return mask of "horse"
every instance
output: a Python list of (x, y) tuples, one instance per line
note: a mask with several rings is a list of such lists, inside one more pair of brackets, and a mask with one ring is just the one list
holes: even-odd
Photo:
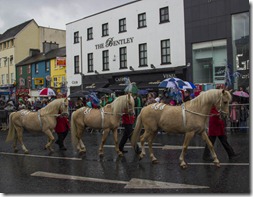
[(9, 129), (6, 141), (7, 142), (14, 140), (13, 149), (14, 147), (14, 152), (18, 152), (17, 145), (17, 139), (19, 142), (25, 154), (30, 153), (26, 147), (23, 142), (23, 130), (25, 129), (28, 131), (41, 132), (45, 133), (48, 137), (48, 142), (45, 146), (51, 153), (53, 150), (51, 146), (54, 141), (54, 137), (52, 133), (57, 123), (56, 118), (62, 113), (68, 113), (68, 98), (59, 98), (61, 99), (56, 99), (51, 102), (36, 112), (34, 112), (24, 109), (16, 112), (12, 112), (9, 117)]
[(94, 129), (103, 129), (103, 134), (101, 143), (99, 147), (99, 155), (102, 156), (104, 155), (104, 148), (103, 148), (110, 130), (112, 130), (114, 138), (115, 149), (118, 155), (121, 156), (124, 154), (119, 150), (118, 139), (118, 132), (117, 130), (120, 124), (121, 120), (121, 116), (124, 113), (132, 114), (134, 111), (134, 100), (132, 96), (128, 93), (127, 95), (123, 95), (116, 98), (112, 103), (108, 104), (102, 108), (98, 109), (91, 108), (85, 107), (80, 108), (72, 113), (71, 120), (71, 134), (72, 144), (74, 148), (78, 150), (80, 154), (86, 152), (86, 148), (82, 140), (83, 131), (88, 127)]
[[(140, 140), (141, 144), (142, 150), (139, 156), (140, 160), (145, 156), (145, 151), (144, 144), (147, 139), (149, 148), (150, 158), (153, 163), (157, 163), (158, 161), (153, 152), (152, 148), (152, 144), (155, 137), (158, 131), (156, 130), (161, 129), (168, 133), (180, 133), (185, 135), (182, 151), (179, 158), (181, 168), (186, 168), (187, 166), (184, 157), (191, 139), (196, 133), (201, 135), (202, 139), (206, 142), (209, 148), (214, 159), (214, 163), (218, 168), (220, 164), (216, 154), (213, 146), (207, 135), (206, 130), (206, 124), (209, 116), (211, 116), (210, 111), (212, 106), (214, 106), (219, 110), (220, 114), (227, 115), (229, 111), (229, 102), (231, 102), (231, 96), (229, 92), (224, 90), (219, 89), (212, 89), (207, 91), (203, 92), (197, 97), (191, 100), (184, 103), (180, 106), (170, 106), (165, 104), (159, 103), (151, 104), (143, 108), (137, 119), (136, 125), (131, 139), (131, 143), (133, 147), (136, 147), (136, 144), (140, 136)], [(143, 126), (145, 131), (143, 135), (139, 135)]]

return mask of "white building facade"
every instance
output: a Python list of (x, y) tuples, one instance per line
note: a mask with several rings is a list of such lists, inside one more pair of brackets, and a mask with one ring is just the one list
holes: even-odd
[(183, 0), (143, 0), (139, 1), (134, 1), (84, 18), (67, 24), (66, 30), (67, 70), (68, 92), (70, 93), (72, 88), (74, 90), (96, 87), (108, 86), (113, 88), (113, 84), (118, 82), (125, 77), (129, 77), (132, 82), (137, 82), (145, 88), (158, 86), (159, 82), (166, 78), (171, 76), (185, 78), (183, 70), (186, 68), (185, 51), (184, 7)]

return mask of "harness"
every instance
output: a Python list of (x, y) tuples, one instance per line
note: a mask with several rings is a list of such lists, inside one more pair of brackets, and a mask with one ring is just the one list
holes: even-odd
[(219, 111), (218, 109), (219, 114), (204, 114), (197, 112), (192, 111), (185, 108), (185, 103), (183, 103), (181, 104), (182, 110), (182, 115), (184, 127), (186, 127), (186, 116), (185, 112), (191, 113), (195, 115), (206, 117), (210, 117), (220, 115), (221, 113), (225, 113), (225, 114), (227, 113), (221, 110), (222, 98), (222, 92), (220, 98)]

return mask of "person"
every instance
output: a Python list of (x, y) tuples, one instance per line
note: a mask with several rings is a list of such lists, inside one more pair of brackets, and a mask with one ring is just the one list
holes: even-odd
[(4, 107), (4, 110), (9, 111), (14, 111), (16, 109), (14, 105), (14, 102), (11, 100), (9, 100)]
[(183, 101), (186, 102), (192, 99), (190, 97), (190, 92), (187, 90), (184, 91), (184, 96)]
[(55, 128), (55, 132), (57, 133), (58, 138), (55, 143), (59, 145), (60, 150), (67, 150), (65, 146), (64, 145), (64, 141), (67, 135), (69, 130), (70, 130), (70, 126), (68, 118), (68, 114), (64, 113), (62, 114), (61, 115), (57, 117), (57, 123)]
[[(234, 151), (230, 144), (228, 143), (226, 134), (225, 133), (225, 124), (224, 120), (220, 118), (218, 110), (213, 106), (211, 109), (211, 115), (209, 119), (208, 136), (213, 145), (215, 144), (216, 138), (218, 138), (222, 144), (227, 153), (229, 157), (229, 159), (232, 159), (239, 155), (238, 154), (234, 152)], [(206, 144), (203, 156), (203, 160), (210, 161), (212, 160), (210, 156), (210, 152), (208, 147)]]
[[(121, 139), (119, 145), (119, 149), (122, 153), (126, 153), (129, 151), (124, 150), (124, 147), (128, 139), (131, 140), (132, 133), (133, 129), (134, 121), (135, 123), (135, 118), (134, 114), (126, 114), (126, 113), (122, 115), (122, 124), (124, 128), (124, 131)], [(140, 153), (140, 149), (138, 145), (134, 148), (136, 153), (138, 154)]]
[(235, 100), (233, 103), (232, 101), (232, 105), (230, 114), (230, 118), (232, 130), (230, 131), (234, 132), (237, 132), (239, 127), (239, 120), (240, 112), (238, 108), (238, 104)]
[(249, 116), (249, 114), (247, 108), (243, 105), (241, 105), (240, 108), (240, 116), (239, 120), (240, 120), (239, 122), (240, 132), (247, 132), (247, 127), (246, 129), (247, 125), (247, 120)]

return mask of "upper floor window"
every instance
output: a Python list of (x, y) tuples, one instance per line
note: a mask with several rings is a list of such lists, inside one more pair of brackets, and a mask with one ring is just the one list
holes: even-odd
[(28, 65), (27, 68), (27, 73), (30, 74), (31, 72), (31, 65)]
[(161, 43), (161, 64), (170, 64), (171, 62), (170, 47), (170, 40), (168, 39), (166, 40), (162, 40)]
[(87, 40), (92, 40), (93, 38), (93, 28), (91, 27), (87, 29)]
[(104, 52), (103, 50), (103, 70), (109, 70), (109, 50), (105, 50)]
[(141, 28), (146, 27), (146, 13), (141, 13), (143, 14), (138, 14), (138, 28)]
[(35, 65), (35, 73), (39, 73), (39, 68), (37, 62)]
[(109, 32), (108, 23), (106, 23), (102, 25), (102, 36), (108, 36), (109, 34)]
[(79, 32), (74, 32), (74, 43), (79, 43)]
[(139, 47), (139, 66), (142, 67), (149, 65), (147, 63), (147, 45), (145, 42), (144, 44), (140, 44)]
[(48, 72), (49, 72), (50, 68), (50, 61), (46, 61), (45, 71)]
[(88, 72), (93, 72), (93, 53), (89, 53), (88, 56), (87, 60), (88, 58)]
[(120, 69), (128, 68), (127, 67), (127, 48), (125, 47), (123, 47), (119, 49), (120, 51), (119, 50), (120, 56)]
[(119, 22), (119, 33), (128, 31), (126, 29), (126, 18), (122, 18), (124, 19), (120, 19)]
[(169, 7), (167, 6), (168, 7), (160, 8), (160, 23), (170, 22), (169, 21)]
[(22, 75), (24, 73), (22, 71), (23, 67), (21, 65), (19, 68), (19, 75)]
[(80, 73), (79, 69), (80, 71), (79, 64), (79, 55), (75, 56), (74, 57), (74, 74), (79, 74)]

